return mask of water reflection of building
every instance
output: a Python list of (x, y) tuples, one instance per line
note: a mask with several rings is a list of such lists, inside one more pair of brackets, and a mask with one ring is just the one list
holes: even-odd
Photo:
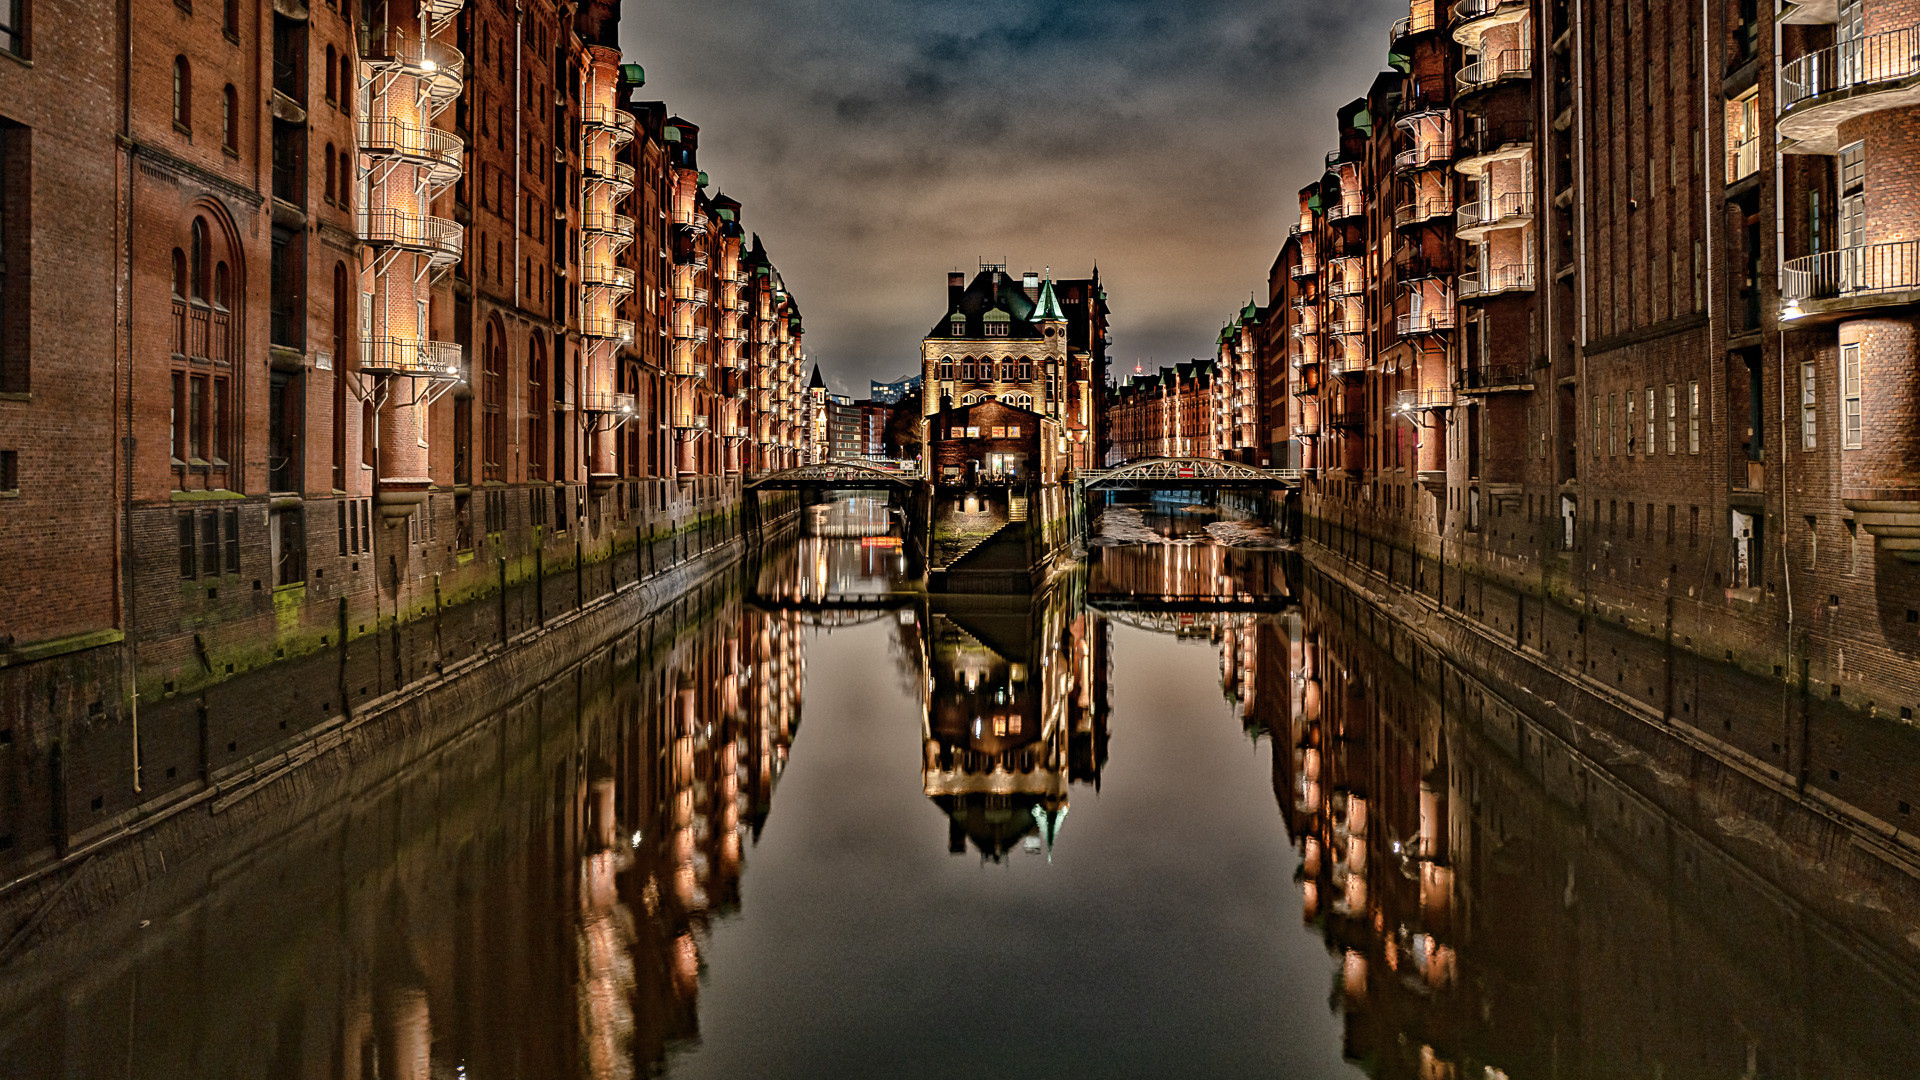
[(1080, 581), (1073, 578), (1032, 601), (998, 607), (985, 604), (931, 615), (927, 636), (923, 790), (949, 817), (949, 851), (962, 854), (970, 841), (984, 858), (999, 860), (1021, 845), (1032, 851), (1050, 850), (1068, 811), (1070, 785), (1075, 782), (1097, 784), (1106, 754), (1105, 627), (1083, 606)]
[(1373, 1076), (1455, 1080), (1542, 1076), (1912, 1076), (1920, 1064), (1911, 1042), (1877, 1036), (1920, 1022), (1920, 972), (1847, 932), (1772, 883), (1787, 866), (1756, 867), (1731, 856), (1711, 829), (1676, 820), (1605, 768), (1513, 713), (1401, 638), (1384, 648), (1390, 625), (1352, 619), (1335, 597), (1309, 587), (1301, 616), (1274, 620), (1285, 641), (1270, 656), (1287, 669), (1272, 729), (1275, 797), (1301, 859), (1302, 916), (1336, 960), (1333, 1005), (1343, 1018), (1346, 1055)]

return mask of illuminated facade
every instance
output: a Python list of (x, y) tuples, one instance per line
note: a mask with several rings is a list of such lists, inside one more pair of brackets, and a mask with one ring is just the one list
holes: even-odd
[(962, 273), (949, 274), (947, 311), (922, 341), (922, 411), (928, 418), (948, 407), (962, 407), (992, 398), (1043, 417), (1044, 437), (1054, 441), (1072, 470), (1086, 469), (1104, 457), (1097, 448), (1107, 439), (1103, 413), (1109, 312), (1097, 269), (1090, 278), (1054, 280), (1050, 274), (1026, 273), (1016, 279), (1000, 266), (984, 265), (970, 283)]
[(1105, 411), (1111, 438), (1108, 466), (1151, 457), (1214, 457), (1223, 380), (1217, 362), (1196, 360), (1161, 369), (1156, 375), (1134, 374), (1129, 381), (1108, 390)]
[[(1774, 780), (1845, 802), (1861, 829), (1905, 819), (1920, 790), (1866, 780), (1884, 771), (1850, 752), (1920, 710), (1920, 651), (1905, 615), (1919, 609), (1920, 429), (1910, 406), (1920, 272), (1910, 228), (1920, 210), (1899, 178), (1913, 169), (1909, 12), (1867, 0), (1838, 7), (1658, 4), (1625, 10), (1552, 0), (1415, 0), (1388, 32), (1388, 69), (1337, 113), (1338, 145), (1303, 189), (1251, 335), (1234, 326), (1221, 336), (1222, 358), (1251, 336), (1263, 372), (1264, 440), (1273, 462), (1305, 470), (1299, 505), (1307, 538), (1430, 602), (1462, 612), (1558, 672), (1629, 695), (1634, 710), (1761, 763)], [(1733, 720), (1701, 720), (1703, 704), (1755, 695), (1811, 720), (1787, 729), (1736, 708)]]

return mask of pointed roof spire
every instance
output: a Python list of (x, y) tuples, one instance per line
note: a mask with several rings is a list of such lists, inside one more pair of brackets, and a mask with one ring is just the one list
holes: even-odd
[(1055, 292), (1049, 266), (1046, 272), (1046, 276), (1035, 304), (1035, 308), (1028, 321), (1035, 322), (1046, 320), (1054, 320), (1065, 321), (1066, 317)]
[(821, 374), (819, 365), (816, 361), (812, 373), (809, 388), (816, 388), (825, 389), (826, 385)]

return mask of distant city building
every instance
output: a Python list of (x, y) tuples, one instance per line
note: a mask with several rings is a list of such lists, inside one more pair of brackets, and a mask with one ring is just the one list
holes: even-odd
[(911, 391), (919, 388), (922, 384), (923, 376), (917, 374), (907, 378), (888, 383), (870, 380), (870, 400), (877, 403), (888, 405), (898, 404), (902, 397)]
[(1163, 367), (1155, 374), (1135, 373), (1129, 381), (1108, 391), (1106, 410), (1112, 441), (1106, 465), (1150, 457), (1215, 457), (1218, 433), (1216, 422), (1218, 388), (1223, 382), (1218, 364), (1210, 360), (1193, 360), (1170, 367)]
[[(1090, 467), (1106, 435), (1101, 417), (1105, 382), (1108, 307), (1097, 276), (1057, 281), (1030, 271), (1016, 278), (997, 265), (984, 264), (970, 284), (963, 273), (949, 274), (947, 311), (923, 339), (923, 414), (931, 418), (942, 411), (994, 400), (1037, 414), (1044, 429), (1041, 433), (1070, 469)], [(942, 425), (934, 424), (929, 441), (941, 439)]]
[(809, 459), (812, 463), (832, 457), (829, 446), (828, 423), (829, 394), (819, 367), (816, 360), (805, 395), (804, 406), (805, 421), (808, 434)]

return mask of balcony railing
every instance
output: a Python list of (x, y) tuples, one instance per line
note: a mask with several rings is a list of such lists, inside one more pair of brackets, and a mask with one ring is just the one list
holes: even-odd
[(1368, 329), (1366, 322), (1359, 318), (1338, 318), (1330, 321), (1327, 325), (1327, 332), (1331, 335), (1337, 337), (1346, 337), (1364, 334)]
[(1396, 154), (1394, 161), (1395, 170), (1401, 172), (1415, 170), (1446, 162), (1452, 157), (1453, 149), (1451, 140), (1433, 139), (1418, 144), (1412, 148)]
[(422, 37), (404, 26), (390, 24), (384, 27), (368, 26), (362, 28), (360, 46), (361, 60), (377, 71), (391, 71), (419, 78), (436, 113), (457, 98), (463, 86), (465, 57), (457, 48), (435, 39)]
[(1435, 245), (1436, 254), (1428, 251), (1426, 247), (1403, 242), (1396, 248), (1394, 258), (1395, 265), (1401, 281), (1450, 274), (1454, 265), (1450, 245)]
[(634, 333), (634, 323), (630, 320), (589, 316), (583, 316), (580, 325), (583, 336), (623, 341), (632, 341)]
[(433, 265), (450, 265), (460, 260), (463, 247), (463, 227), (452, 220), (390, 208), (370, 209), (363, 206), (358, 214), (360, 240), (369, 244), (396, 248), (426, 255)]
[(701, 414), (676, 413), (673, 418), (672, 424), (676, 429), (702, 431), (708, 429), (710, 420), (708, 416)]
[(1327, 417), (1329, 426), (1335, 429), (1355, 430), (1367, 427), (1369, 418), (1364, 407), (1342, 402), (1329, 407)]
[(1532, 49), (1509, 49), (1501, 52), (1489, 59), (1463, 66), (1456, 76), (1456, 81), (1462, 93), (1485, 88), (1506, 80), (1532, 78)]
[(590, 154), (583, 160), (582, 171), (588, 181), (596, 183), (607, 183), (630, 192), (635, 184), (636, 172), (633, 166), (602, 155)]
[(1395, 225), (1399, 228), (1405, 228), (1445, 216), (1454, 210), (1452, 198), (1443, 196), (1417, 200), (1397, 206), (1395, 213)]
[(1790, 260), (1786, 263), (1782, 285), (1782, 298), (1788, 301), (1830, 299), (1853, 296), (1920, 290), (1920, 241), (1908, 240), (1858, 247), (1843, 248)]
[(1438, 27), (1437, 11), (1438, 7), (1438, 0), (1433, 0), (1432, 4), (1419, 11), (1395, 21), (1390, 28), (1389, 41), (1390, 48), (1405, 39), (1414, 35), (1431, 31)]
[(1357, 196), (1350, 199), (1344, 197), (1327, 208), (1326, 217), (1331, 222), (1339, 222), (1358, 217), (1365, 213), (1365, 204), (1363, 199)]
[(586, 232), (611, 235), (631, 239), (635, 225), (634, 219), (626, 215), (597, 212), (587, 212), (582, 214), (582, 227)]
[(464, 142), (454, 133), (392, 117), (370, 117), (359, 120), (359, 151), (373, 158), (394, 158), (425, 166), (431, 183), (442, 185), (458, 180), (463, 166)]
[(1529, 291), (1535, 287), (1535, 272), (1531, 264), (1510, 264), (1459, 276), (1457, 283), (1457, 296), (1462, 299), (1489, 296), (1508, 291)]
[(588, 126), (608, 131), (613, 135), (615, 146), (622, 145), (634, 139), (636, 131), (636, 117), (625, 110), (596, 103), (588, 103), (582, 107), (582, 122)]
[(1528, 363), (1523, 361), (1466, 368), (1459, 373), (1455, 388), (1462, 393), (1482, 393), (1510, 389), (1521, 389), (1531, 385), (1532, 369)]
[(621, 415), (630, 415), (634, 413), (636, 401), (634, 394), (605, 391), (587, 391), (583, 396), (583, 409), (588, 412)]
[(581, 276), (583, 283), (590, 287), (603, 288), (630, 294), (635, 288), (635, 278), (633, 270), (625, 267), (599, 264), (593, 261), (589, 261), (581, 265)]
[(459, 379), (462, 360), (462, 349), (458, 343), (386, 337), (375, 337), (361, 342), (361, 371), (377, 375), (394, 375), (440, 379)]
[(1871, 88), (1874, 84), (1898, 82), (1920, 74), (1920, 26), (1913, 26), (1843, 42), (1802, 56), (1786, 65), (1782, 71), (1782, 95), (1780, 109), (1784, 111), (1813, 99), (1854, 88)]
[(703, 326), (695, 326), (691, 327), (676, 327), (673, 332), (673, 336), (680, 341), (698, 344), (704, 344), (710, 340), (710, 330)]
[(709, 300), (709, 291), (705, 288), (676, 283), (673, 288), (673, 297), (676, 302), (690, 304), (694, 306), (705, 306)]
[(1450, 409), (1454, 403), (1454, 393), (1451, 387), (1423, 387), (1415, 389), (1399, 391), (1397, 395), (1398, 411), (1405, 413)]
[(1456, 311), (1450, 307), (1438, 307), (1415, 312), (1397, 314), (1395, 324), (1396, 334), (1401, 337), (1421, 335), (1450, 330), (1456, 326)]
[(1534, 212), (1534, 192), (1524, 189), (1494, 195), (1482, 201), (1462, 205), (1456, 215), (1456, 230), (1462, 234), (1470, 230), (1485, 230), (1510, 222), (1517, 224), (1531, 217)]
[(1467, 127), (1456, 136), (1456, 150), (1462, 160), (1495, 153), (1507, 148), (1520, 149), (1532, 144), (1534, 128), (1531, 120), (1509, 120), (1504, 122)]
[(1736, 143), (1732, 146), (1728, 164), (1729, 172), (1727, 179), (1730, 184), (1758, 172), (1759, 167), (1761, 141), (1756, 136)]

